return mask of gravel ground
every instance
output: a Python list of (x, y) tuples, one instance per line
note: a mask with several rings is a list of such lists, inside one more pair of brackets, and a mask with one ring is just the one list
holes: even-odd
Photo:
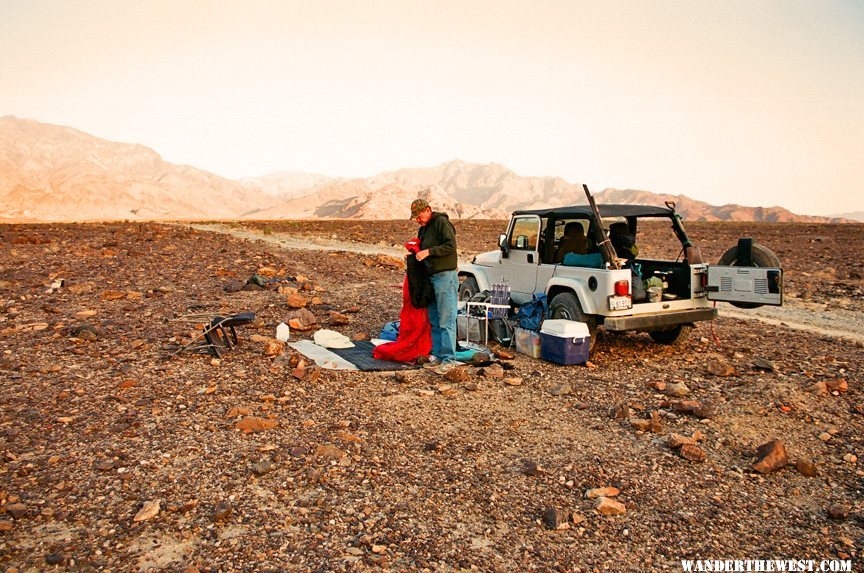
[[(98, 225), (5, 226), (0, 229), (0, 561), (6, 571), (74, 570), (125, 571), (331, 571), (373, 569), (397, 571), (630, 571), (681, 570), (680, 559), (749, 558), (850, 559), (857, 568), (864, 541), (862, 447), (864, 419), (861, 342), (729, 316), (699, 326), (680, 349), (656, 345), (644, 334), (600, 335), (588, 367), (560, 367), (520, 355), (503, 362), (505, 378), (482, 376), (480, 368), (464, 367), (465, 379), (451, 382), (422, 369), (406, 374), (302, 371), (289, 349), (274, 353), (270, 336), (291, 314), (288, 289), (234, 290), (256, 271), (280, 276), (306, 298), (319, 323), (356, 338), (372, 336), (399, 312), (402, 269), (393, 257), (338, 251), (285, 250), (274, 245), (179, 226), (121, 223)], [(798, 302), (855, 311), (861, 296), (861, 266), (836, 267), (860, 252), (861, 228), (857, 226), (753, 225), (748, 229), (785, 260), (788, 295)], [(259, 322), (239, 329), (240, 345), (221, 359), (179, 351), (201, 334), (197, 316), (241, 312), (256, 311)], [(317, 222), (302, 226), (312, 236), (384, 246), (399, 243), (414, 230), (408, 222)], [(744, 225), (688, 225), (713, 261)], [(753, 469), (757, 447), (776, 438), (784, 443), (790, 464), (765, 475)], [(463, 255), (479, 252), (501, 222), (458, 222)], [(601, 514), (585, 491), (603, 486), (619, 490), (605, 492), (618, 516)], [(671, 435), (702, 438), (694, 448), (671, 448)], [(809, 248), (793, 257), (784, 247), (792, 236)], [(332, 311), (338, 311), (349, 324), (329, 326)], [(544, 517), (548, 509), (560, 510), (551, 526)], [(311, 338), (311, 332), (292, 331), (292, 338)], [(282, 232), (274, 222), (266, 237)]]

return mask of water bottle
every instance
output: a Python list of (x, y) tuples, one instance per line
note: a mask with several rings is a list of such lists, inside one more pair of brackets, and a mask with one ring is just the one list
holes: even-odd
[(276, 327), (276, 339), (283, 342), (288, 342), (290, 335), (290, 330), (288, 325), (282, 322)]

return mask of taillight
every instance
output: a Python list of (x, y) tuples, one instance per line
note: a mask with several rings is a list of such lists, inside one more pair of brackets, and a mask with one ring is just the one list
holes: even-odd
[(630, 285), (629, 281), (625, 280), (616, 281), (614, 285), (614, 291), (615, 295), (620, 296), (625, 296), (629, 294), (630, 290)]

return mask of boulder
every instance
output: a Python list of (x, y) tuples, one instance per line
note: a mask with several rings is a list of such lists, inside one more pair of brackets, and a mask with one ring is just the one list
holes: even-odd
[(232, 514), (233, 510), (229, 502), (218, 502), (214, 508), (212, 517), (214, 522), (217, 522), (227, 520)]
[(561, 384), (557, 384), (549, 388), (549, 393), (554, 396), (559, 396), (569, 394), (572, 390), (571, 386), (567, 383), (563, 383)]
[(266, 356), (277, 356), (282, 353), (284, 347), (284, 343), (275, 339), (269, 339), (264, 342), (263, 349), (263, 354)]
[(504, 378), (504, 371), (503, 367), (499, 364), (492, 364), (479, 372), (483, 377), (490, 378)]
[(611, 487), (604, 487), (600, 488), (595, 488), (586, 490), (584, 495), (586, 499), (595, 499), (601, 497), (612, 497), (617, 496), (620, 492), (619, 488)]
[(515, 358), (515, 354), (511, 352), (504, 350), (499, 349), (495, 353), (498, 358), (502, 360), (512, 360)]
[(5, 511), (9, 513), (13, 519), (18, 520), (22, 519), (28, 515), (29, 509), (24, 504), (19, 502), (14, 502), (16, 503), (11, 503), (5, 506)]
[(634, 414), (627, 401), (616, 406), (613, 412), (613, 419), (626, 419), (630, 418)]
[(306, 365), (302, 366), (298, 366), (291, 371), (292, 376), (302, 381), (314, 383), (320, 378), (321, 369), (317, 366), (311, 365)]
[(287, 296), (286, 301), (287, 305), (292, 308), (297, 309), (304, 308), (308, 304), (308, 300), (303, 296), (297, 293), (292, 293)]
[(718, 357), (714, 357), (709, 359), (706, 363), (706, 368), (709, 373), (719, 377), (727, 377), (734, 374), (734, 368), (723, 359)]
[(826, 381), (822, 380), (811, 385), (807, 390), (811, 393), (821, 395), (825, 395), (828, 396), (829, 392)]
[(770, 372), (777, 370), (773, 362), (769, 360), (758, 357), (753, 360), (752, 367), (755, 370), (760, 370)]
[(777, 470), (785, 466), (788, 462), (788, 457), (783, 443), (779, 440), (773, 440), (758, 447), (756, 452), (757, 460), (753, 463), (752, 468), (759, 473), (766, 474)]
[(145, 521), (150, 519), (158, 514), (160, 510), (160, 500), (154, 500), (145, 502), (141, 508), (134, 517), (133, 520), (137, 522), (140, 521)]
[(530, 476), (539, 476), (547, 473), (546, 469), (541, 465), (535, 462), (531, 461), (526, 461), (523, 469), (523, 473)]
[(667, 395), (675, 397), (682, 397), (686, 395), (690, 392), (689, 388), (682, 382), (674, 382), (672, 383), (668, 383), (663, 391)]
[(816, 465), (811, 459), (806, 457), (803, 457), (798, 459), (795, 466), (797, 471), (803, 475), (810, 477), (814, 477), (818, 474), (818, 470)]
[(245, 417), (237, 423), (236, 428), (245, 433), (250, 433), (262, 431), (274, 428), (279, 424), (274, 420), (269, 420), (258, 417), (250, 416)]
[(349, 455), (333, 444), (321, 444), (316, 449), (314, 453), (317, 458), (330, 461), (339, 461), (348, 456)]
[(621, 503), (610, 498), (601, 496), (602, 497), (598, 497), (594, 507), (596, 511), (602, 515), (615, 516), (626, 515), (626, 507)]
[(846, 380), (841, 378), (825, 381), (828, 392), (846, 393), (848, 390), (848, 384)]
[(329, 311), (329, 324), (333, 326), (342, 326), (347, 325), (351, 322), (350, 318), (346, 315), (336, 311)]
[(701, 431), (697, 430), (689, 437), (674, 433), (670, 434), (667, 440), (667, 445), (673, 449), (677, 449), (685, 445), (695, 445), (704, 440), (704, 436)]
[(704, 462), (707, 456), (704, 450), (696, 444), (683, 444), (679, 450), (679, 454), (684, 458), (690, 461), (697, 462)]
[(630, 419), (631, 426), (640, 431), (646, 432), (659, 433), (662, 431), (662, 424), (659, 413), (655, 411), (651, 413), (650, 419)]
[(570, 520), (568, 512), (557, 508), (547, 508), (543, 513), (543, 521), (549, 529), (557, 530), (570, 528)]
[(462, 367), (454, 367), (447, 371), (444, 375), (445, 379), (451, 382), (458, 383), (467, 382), (470, 378), (469, 374), (466, 368)]
[(294, 310), (287, 315), (289, 327), (292, 329), (300, 331), (307, 331), (315, 327), (317, 323), (317, 319), (313, 313), (306, 308)]
[(847, 505), (841, 503), (833, 504), (827, 508), (827, 513), (831, 519), (840, 520), (846, 519), (848, 517), (850, 509)]

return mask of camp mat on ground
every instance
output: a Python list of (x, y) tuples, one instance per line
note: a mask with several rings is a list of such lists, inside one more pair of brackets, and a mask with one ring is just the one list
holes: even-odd
[(315, 362), (319, 366), (326, 369), (371, 371), (393, 371), (414, 368), (414, 366), (405, 363), (373, 359), (372, 352), (375, 346), (371, 341), (353, 341), (355, 346), (351, 348), (336, 348), (330, 349), (321, 347), (309, 340), (301, 340), (296, 342), (292, 342), (288, 345)]
[(296, 350), (308, 358), (314, 360), (316, 364), (322, 368), (328, 369), (345, 370), (359, 370), (354, 364), (345, 360), (330, 350), (322, 347), (309, 340), (300, 340), (296, 342), (289, 342), (288, 346)]

